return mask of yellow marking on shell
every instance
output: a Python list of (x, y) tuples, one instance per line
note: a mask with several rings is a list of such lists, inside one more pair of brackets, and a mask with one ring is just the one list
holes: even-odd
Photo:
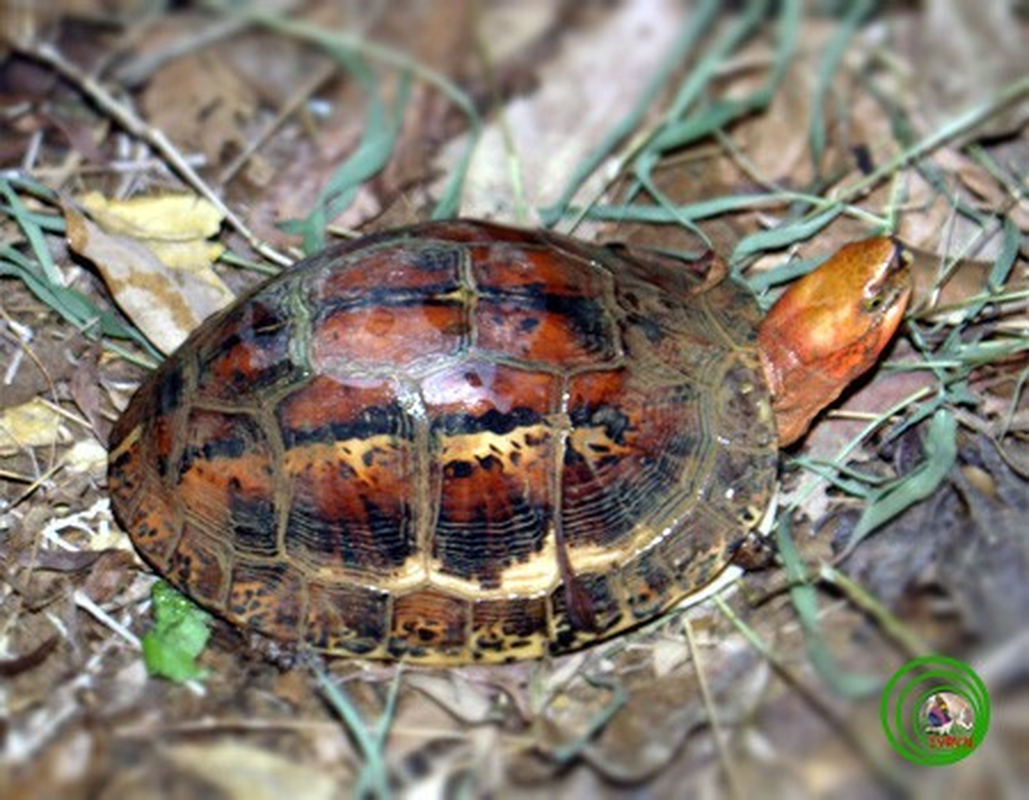
[(741, 511), (737, 518), (740, 525), (747, 530), (751, 530), (758, 527), (766, 513), (767, 509), (757, 506), (749, 505)]
[(631, 448), (617, 443), (607, 435), (604, 428), (600, 426), (584, 426), (573, 429), (570, 434), (571, 447), (584, 458), (591, 463), (607, 457), (613, 456), (618, 457), (631, 453)]
[(443, 592), (474, 600), (536, 597), (547, 594), (557, 586), (560, 580), (559, 564), (556, 556), (553, 532), (549, 532), (542, 549), (524, 562), (518, 562), (505, 568), (500, 577), (500, 586), (493, 588), (482, 587), (478, 580), (471, 580), (439, 571), (439, 562), (433, 562), (430, 584)]
[(304, 562), (308, 571), (315, 580), (328, 585), (350, 583), (360, 584), (373, 583), (375, 588), (397, 595), (408, 594), (426, 587), (435, 582), (430, 576), (423, 555), (410, 556), (397, 570), (376, 577), (373, 581), (369, 581), (367, 573), (359, 573), (351, 569), (327, 567), (323, 565), (310, 564), (310, 560)]
[(322, 456), (316, 462), (328, 464), (344, 463), (364, 478), (370, 466), (365, 463), (365, 459), (370, 453), (374, 467), (374, 452), (397, 450), (395, 437), (388, 434), (381, 434), (365, 438), (356, 438), (331, 442), (321, 442), (297, 446), (286, 451), (284, 463), (287, 474), (300, 474), (316, 460), (311, 456)]
[(557, 558), (554, 533), (550, 531), (544, 540), (544, 544), (540, 551), (524, 562), (516, 563), (505, 569), (501, 577), (500, 593), (522, 597), (540, 594), (557, 585), (560, 577), (559, 562)]
[[(459, 434), (442, 437), (442, 460), (444, 464), (453, 461), (472, 461), (486, 458), (491, 456), (502, 460), (504, 471), (523, 470), (542, 460), (546, 451), (540, 444), (549, 440), (552, 432), (548, 426), (540, 424), (516, 428), (508, 434), (498, 434), (486, 431), (469, 434)], [(512, 460), (515, 453), (519, 454), (518, 465)]]
[(122, 454), (136, 446), (142, 434), (143, 424), (138, 424), (129, 433), (125, 435), (114, 450), (109, 452), (108, 461), (115, 462)]
[[(638, 555), (638, 550), (634, 547), (630, 548), (621, 546), (615, 547), (596, 545), (585, 545), (568, 547), (568, 556), (573, 573), (578, 574), (586, 573), (607, 572), (615, 565), (623, 565), (632, 560)], [(645, 537), (652, 532), (645, 526), (637, 526), (632, 537), (635, 541), (641, 532)]]

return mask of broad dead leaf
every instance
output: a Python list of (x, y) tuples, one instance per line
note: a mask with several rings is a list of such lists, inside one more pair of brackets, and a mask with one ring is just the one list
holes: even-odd
[[(917, 109), (930, 130), (947, 124), (965, 109), (975, 106), (1007, 85), (1025, 76), (1029, 67), (1029, 51), (1025, 46), (1024, 19), (1020, 21), (1016, 3), (976, 3), (965, 0), (932, 0), (924, 4), (925, 13), (909, 19), (910, 29), (903, 32), (911, 37), (913, 60), (919, 67), (912, 72), (918, 99)], [(1014, 103), (982, 124), (971, 134), (960, 139), (992, 137), (999, 138), (1016, 132), (1029, 121), (1029, 103)]]
[[(129, 236), (136, 239), (172, 242), (189, 242), (207, 239), (217, 233), (222, 221), (222, 214), (209, 202), (193, 195), (169, 195), (135, 198), (128, 200), (111, 200), (96, 192), (90, 192), (80, 197), (79, 202), (96, 222), (108, 233)], [(211, 244), (211, 249), (220, 253), (221, 247)]]
[[(462, 198), (463, 215), (516, 219), (517, 186), (521, 184), (528, 207), (545, 207), (558, 200), (572, 173), (610, 130), (613, 122), (625, 116), (638, 101), (640, 89), (657, 71), (681, 25), (683, 8), (668, 0), (647, 0), (623, 5), (599, 23), (566, 37), (559, 57), (540, 68), (539, 91), (506, 105), (503, 119), (486, 126), (473, 157)], [(441, 157), (441, 174), (449, 177), (468, 145), (463, 137), (446, 148)], [(599, 170), (590, 180), (585, 193), (593, 197), (603, 188), (604, 172)], [(441, 180), (433, 189), (438, 193), (445, 183)], [(618, 53), (617, 57), (597, 57), (601, 54)]]
[(97, 222), (91, 222), (69, 205), (65, 210), (68, 236), (71, 247), (96, 265), (119, 305), (157, 348), (166, 353), (173, 351), (205, 318), (232, 302), (235, 297), (210, 266), (222, 251), (222, 245), (206, 241), (220, 227), (220, 216), (208, 203), (191, 196), (174, 196), (111, 202), (93, 192), (81, 200)]
[(151, 124), (166, 133), (172, 140), (189, 149), (200, 149), (212, 163), (218, 163), (226, 156), (246, 147), (248, 143), (247, 125), (253, 120), (258, 106), (258, 95), (254, 82), (245, 81), (213, 48), (193, 53), (193, 57), (175, 59), (157, 72), (149, 82), (142, 98), (143, 107)]

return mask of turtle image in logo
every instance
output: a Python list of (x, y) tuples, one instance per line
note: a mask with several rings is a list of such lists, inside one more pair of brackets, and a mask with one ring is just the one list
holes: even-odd
[(981, 743), (989, 725), (990, 708), (986, 686), (970, 666), (958, 660), (942, 656), (929, 656), (910, 661), (895, 673), (884, 689), (880, 712), (885, 733), (892, 746), (908, 760), (920, 764), (938, 766), (955, 763), (971, 754)]

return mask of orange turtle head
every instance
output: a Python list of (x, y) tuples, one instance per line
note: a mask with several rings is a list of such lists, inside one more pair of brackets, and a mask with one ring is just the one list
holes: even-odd
[(770, 385), (782, 446), (800, 439), (816, 415), (839, 396), (846, 386), (872, 366), (898, 329), (911, 295), (910, 257), (894, 239), (878, 237), (845, 246), (820, 267), (793, 284), (774, 305), (760, 327), (758, 339), (765, 373)]

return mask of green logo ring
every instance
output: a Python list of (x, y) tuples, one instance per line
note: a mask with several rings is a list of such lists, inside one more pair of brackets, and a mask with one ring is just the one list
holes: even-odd
[[(880, 705), (880, 715), (885, 736), (892, 747), (907, 760), (921, 765), (940, 766), (955, 763), (970, 755), (982, 742), (989, 727), (990, 707), (988, 691), (982, 680), (968, 664), (950, 657), (935, 655), (913, 659), (904, 665), (893, 675), (884, 688)], [(973, 715), (972, 727), (957, 736), (950, 735), (949, 728), (943, 735), (927, 728), (922, 717), (924, 708), (933, 696), (944, 692), (964, 700)]]

